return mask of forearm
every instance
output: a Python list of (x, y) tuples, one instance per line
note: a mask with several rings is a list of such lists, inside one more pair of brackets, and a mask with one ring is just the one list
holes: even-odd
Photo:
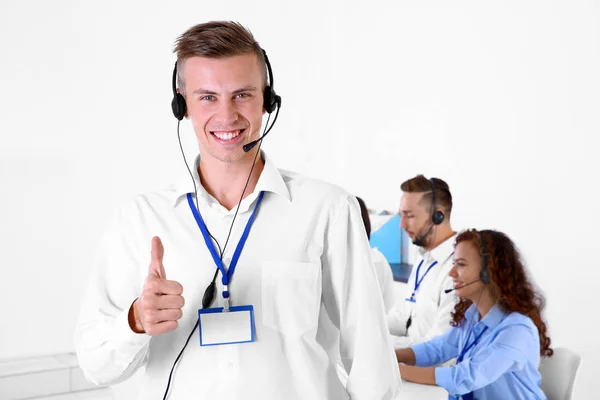
[(433, 385), (437, 385), (435, 375), (435, 368), (431, 367), (416, 367), (408, 365), (400, 364), (399, 366), (401, 377), (405, 380), (411, 382), (422, 384)]
[(149, 336), (144, 334), (137, 334), (133, 332), (127, 320), (128, 312), (124, 312), (119, 316), (111, 318), (105, 315), (97, 315), (93, 316), (93, 312), (88, 310), (84, 317), (80, 320), (75, 334), (76, 350), (80, 365), (88, 379), (99, 385), (107, 385), (119, 382), (131, 376), (141, 366), (145, 363), (149, 340)]
[(404, 349), (399, 349), (395, 350), (397, 362), (405, 364), (411, 366), (415, 365), (416, 361), (416, 359), (414, 351), (410, 348), (402, 348)]

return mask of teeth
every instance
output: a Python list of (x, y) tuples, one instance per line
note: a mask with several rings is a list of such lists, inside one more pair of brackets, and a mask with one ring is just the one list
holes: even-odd
[(238, 131), (224, 132), (214, 132), (214, 135), (221, 140), (230, 140), (236, 137), (240, 134), (240, 130), (236, 130)]

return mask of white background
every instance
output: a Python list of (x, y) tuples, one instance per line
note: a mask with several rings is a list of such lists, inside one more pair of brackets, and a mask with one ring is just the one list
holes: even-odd
[[(277, 92), (284, 98), (278, 123), (263, 145), (279, 166), (334, 182), (365, 199), (370, 208), (397, 210), (401, 182), (419, 173), (446, 179), (455, 197), (454, 227), (494, 228), (507, 232), (521, 248), (533, 276), (547, 297), (546, 313), (553, 345), (571, 347), (584, 356), (575, 398), (595, 398), (594, 372), (600, 362), (597, 302), (598, 280), (597, 193), (600, 72), (600, 4), (596, 1), (366, 1), (351, 6), (344, 1), (261, 2), (239, 1), (52, 1), (2, 0), (0, 7), (0, 302), (1, 306), (0, 359), (72, 351), (72, 334), (98, 239), (117, 206), (139, 192), (160, 188), (187, 173), (180, 156), (170, 104), (173, 40), (190, 26), (213, 19), (236, 19), (251, 29), (268, 54), (274, 69)], [(190, 159), (197, 150), (189, 122), (182, 123), (183, 142)]]

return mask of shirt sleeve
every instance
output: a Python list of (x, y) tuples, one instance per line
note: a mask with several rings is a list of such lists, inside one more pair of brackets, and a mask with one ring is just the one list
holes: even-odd
[(423, 343), (418, 344), (411, 347), (415, 355), (416, 362), (415, 365), (421, 367), (427, 367), (439, 364), (444, 363), (458, 356), (459, 337), (461, 328), (459, 327), (450, 327), (443, 334)]
[(375, 270), (378, 277), (379, 284), (383, 300), (385, 313), (388, 314), (395, 306), (395, 299), (393, 285), (393, 276), (390, 264), (389, 264), (384, 255), (377, 250), (375, 250), (378, 254), (371, 253), (373, 257), (373, 261), (375, 265)]
[(424, 336), (406, 336), (394, 338), (393, 342), (394, 348), (405, 348), (428, 341), (436, 337), (441, 335), (451, 327), (450, 323), (452, 319), (452, 315), (451, 314), (456, 304), (456, 297), (454, 292), (447, 294), (443, 292), (443, 288), (447, 288), (452, 286), (452, 278), (448, 276), (441, 281), (439, 294), (438, 306), (435, 312), (435, 322), (425, 334)]
[(385, 282), (383, 291), (384, 305), (386, 313), (390, 311), (391, 309), (395, 307), (396, 299), (394, 294), (393, 281), (393, 277), (391, 267), (387, 263), (387, 271), (385, 274), (384, 282)]
[[(143, 334), (136, 334), (130, 329), (128, 321), (128, 310), (141, 291), (144, 277), (141, 272), (140, 253), (135, 244), (139, 235), (124, 211), (120, 211), (112, 220), (101, 242), (88, 288), (85, 294), (74, 336), (79, 365), (88, 379), (98, 385), (108, 385), (120, 382), (132, 376), (139, 368), (145, 364), (150, 336)], [(147, 257), (149, 262), (150, 252), (148, 248)]]
[(352, 400), (387, 400), (395, 397), (401, 386), (399, 369), (390, 340), (384, 314), (382, 297), (373, 293), (379, 293), (379, 287), (372, 262), (370, 248), (360, 215), (357, 201), (352, 197), (346, 196), (332, 209), (326, 233), (324, 252), (322, 257), (323, 279), (322, 293), (324, 305), (333, 323), (340, 331), (340, 356), (348, 377), (346, 388)]
[(537, 333), (532, 332), (531, 328), (522, 324), (509, 326), (501, 330), (493, 340), (483, 349), (477, 352), (473, 358), (467, 358), (455, 366), (451, 367), (441, 367), (435, 369), (435, 376), (437, 385), (442, 387), (453, 395), (462, 395), (484, 387), (495, 381), (502, 375), (507, 372), (522, 370), (525, 364), (525, 356), (531, 347), (536, 345), (538, 338)]

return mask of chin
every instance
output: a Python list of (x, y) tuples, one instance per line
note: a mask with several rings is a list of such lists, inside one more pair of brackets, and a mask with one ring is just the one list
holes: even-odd
[(475, 303), (479, 296), (475, 296), (475, 294), (471, 292), (467, 293), (463, 293), (465, 294), (458, 292), (460, 293), (457, 293), (458, 296), (464, 299), (469, 300), (473, 303)]

